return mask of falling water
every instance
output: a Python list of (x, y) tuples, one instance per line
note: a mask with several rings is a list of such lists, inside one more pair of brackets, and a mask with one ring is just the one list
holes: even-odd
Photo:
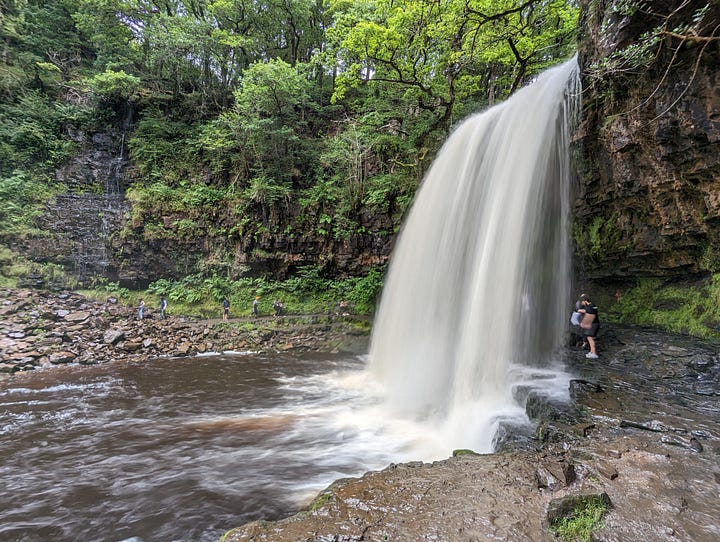
[(393, 413), (434, 423), (448, 447), (491, 451), (498, 420), (523, 410), (513, 395), (513, 385), (517, 385), (518, 368), (547, 366), (561, 343), (569, 300), (570, 253), (568, 235), (570, 184), (568, 145), (570, 125), (579, 107), (580, 90), (576, 58), (545, 72), (536, 81), (500, 104), (463, 122), (444, 145), (420, 188), (394, 252), (372, 337), (370, 369), (381, 382)]

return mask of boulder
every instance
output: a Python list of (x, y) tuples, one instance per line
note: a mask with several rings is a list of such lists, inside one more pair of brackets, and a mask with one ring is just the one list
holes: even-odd
[(114, 329), (110, 329), (104, 333), (103, 338), (103, 343), (108, 344), (114, 345), (125, 339), (125, 332), (122, 330)]

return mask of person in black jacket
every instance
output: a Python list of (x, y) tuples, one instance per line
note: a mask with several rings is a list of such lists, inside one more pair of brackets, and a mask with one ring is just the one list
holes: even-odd
[(597, 306), (592, 302), (587, 294), (582, 294), (579, 299), (583, 307), (579, 310), (583, 315), (580, 326), (587, 341), (590, 347), (590, 352), (585, 356), (593, 360), (598, 358), (595, 339), (600, 328), (599, 311)]

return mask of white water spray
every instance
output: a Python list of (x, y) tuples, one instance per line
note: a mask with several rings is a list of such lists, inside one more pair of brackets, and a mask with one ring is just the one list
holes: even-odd
[(380, 382), (394, 414), (431, 423), (448, 449), (468, 448), (489, 453), (499, 418), (522, 415), (522, 406), (512, 396), (513, 375), (519, 366), (540, 366), (548, 363), (561, 343), (569, 302), (570, 257), (568, 227), (570, 204), (570, 180), (568, 142), (571, 122), (578, 109), (580, 92), (576, 58), (542, 73), (535, 82), (500, 104), (463, 122), (444, 145), (422, 184), (395, 248), (372, 338), (370, 369)]

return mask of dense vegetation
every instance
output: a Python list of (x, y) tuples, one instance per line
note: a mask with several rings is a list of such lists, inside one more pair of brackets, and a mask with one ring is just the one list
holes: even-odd
[[(353, 2), (342, 0), (56, 0), (0, 0), (0, 243), (12, 249), (28, 236), (49, 235), (35, 229), (35, 218), (53, 195), (89, 188), (58, 185), (53, 172), (78, 153), (78, 133), (110, 132), (120, 134), (134, 164), (126, 196), (133, 204), (127, 232), (149, 242), (182, 242), (213, 234), (230, 240), (280, 234), (292, 239), (311, 235), (342, 241), (363, 230), (362, 213), (388, 214), (397, 226), (435, 152), (456, 121), (507, 96), (541, 70), (573, 54), (578, 8), (573, 0), (384, 0)], [(229, 281), (242, 279), (247, 270), (233, 264), (224, 247), (184, 271), (203, 280), (220, 276)]]

